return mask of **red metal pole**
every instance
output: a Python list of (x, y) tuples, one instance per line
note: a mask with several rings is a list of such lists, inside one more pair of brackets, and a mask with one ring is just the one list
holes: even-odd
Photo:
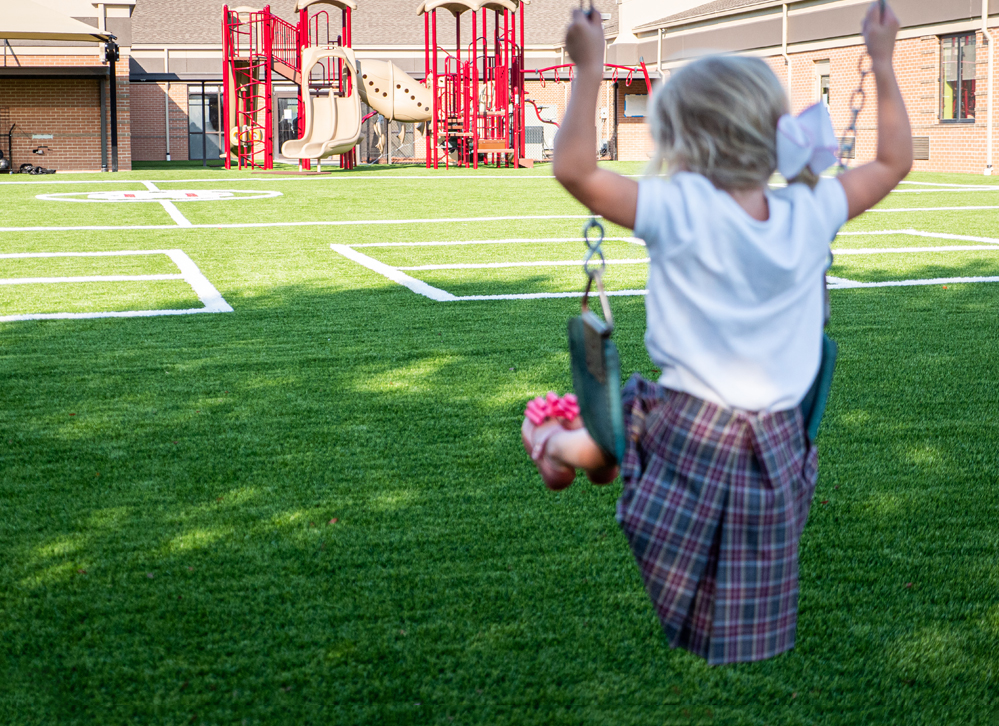
[(651, 96), (652, 92), (651, 82), (650, 78), (644, 59), (640, 56), (640, 63), (646, 83), (646, 88), (647, 94)]
[[(425, 67), (424, 82), (431, 78), (429, 41), (429, 14), (424, 11), (425, 29)], [(429, 124), (424, 127), (425, 145), (426, 149), (425, 156), (425, 168), (430, 168), (431, 158), (431, 137)], [(430, 89), (432, 94), (436, 95), (436, 88), (432, 85)]]
[(520, 116), (520, 157), (526, 157), (526, 105), (525, 101), (526, 97), (525, 88), (526, 39), (525, 28), (525, 10), (524, 3), (521, 3), (519, 8), (520, 12), (521, 29), (520, 38), (520, 60), (517, 78)]
[(437, 49), (437, 35), (436, 10), (433, 10), (432, 24), (433, 28), (433, 49), (432, 53), (433, 69), (433, 81), (432, 92), (434, 104), (433, 109), (434, 114), (433, 121), (433, 169), (438, 169), (439, 128), (438, 130), (439, 108), (438, 82)]
[[(228, 30), (229, 18), (228, 6), (224, 4), (222, 18), (222, 26), (224, 53), (223, 66), (223, 102), (224, 128), (223, 147), (225, 151), (225, 170), (231, 170), (231, 149), (230, 142), (231, 130), (229, 116), (231, 102), (229, 88), (231, 53)], [(170, 132), (169, 118), (168, 117), (166, 127), (168, 137)]]
[(472, 41), (470, 53), (471, 54), (472, 76), (469, 101), (471, 105), (472, 116), (471, 127), (472, 132), (471, 143), (473, 168), (478, 169), (478, 141), (479, 135), (478, 112), (478, 60), (477, 55), (478, 49), (477, 22), (477, 13), (472, 11)]
[[(304, 77), (302, 59), (304, 50), (309, 44), (309, 27), (308, 8), (303, 8), (299, 13), (299, 21), (296, 36), (296, 43), (297, 61), (296, 68), (300, 77), (300, 83), (297, 90), (297, 124), (298, 138), (302, 138), (305, 132), (305, 99), (303, 93), (303, 87), (308, 89), (308, 80)], [(300, 168), (308, 171), (311, 167), (311, 159), (300, 160)]]
[(273, 168), (273, 153), (272, 92), (273, 38), (273, 18), (268, 4), (265, 8), (264, 17), (264, 30), (265, 82), (264, 96), (265, 110), (264, 116), (265, 120), (263, 135), (264, 139), (264, 169), (269, 170)]

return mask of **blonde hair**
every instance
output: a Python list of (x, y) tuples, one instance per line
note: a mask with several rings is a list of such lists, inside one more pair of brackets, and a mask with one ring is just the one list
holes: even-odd
[(731, 56), (709, 56), (690, 63), (673, 74), (654, 96), (651, 128), (656, 146), (651, 168), (657, 174), (665, 163), (669, 171), (684, 170), (704, 175), (718, 188), (735, 190), (751, 188), (766, 182), (777, 168), (776, 147), (777, 120), (787, 111), (788, 103), (784, 90), (774, 73), (764, 61), (754, 58)]

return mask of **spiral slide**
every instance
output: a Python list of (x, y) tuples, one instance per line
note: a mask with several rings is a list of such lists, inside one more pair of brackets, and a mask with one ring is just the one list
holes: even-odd
[(432, 116), (432, 92), (390, 61), (363, 60), (359, 62), (360, 97), (367, 105), (390, 121), (406, 123), (419, 123), (431, 121)]

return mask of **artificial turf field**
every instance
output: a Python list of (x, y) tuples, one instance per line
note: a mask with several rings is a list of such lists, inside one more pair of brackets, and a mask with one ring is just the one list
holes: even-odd
[[(848, 225), (836, 243), (830, 334), (840, 343), (840, 362), (820, 439), (820, 481), (801, 547), (801, 593), (797, 648), (770, 661), (714, 668), (667, 646), (613, 512), (620, 483), (598, 489), (582, 481), (559, 495), (545, 489), (521, 446), (518, 430), (527, 398), (570, 387), (564, 321), (578, 310), (578, 299), (550, 295), (580, 290), (583, 210), (552, 181), (549, 169), (429, 172), (414, 168), (369, 168), (322, 178), (156, 169), (111, 175), (62, 175), (0, 186), (0, 724), (999, 724), (999, 320), (999, 179), (917, 173), (877, 209)], [(153, 190), (280, 191), (269, 198), (176, 202), (96, 203), (39, 200), (37, 195)], [(644, 298), (626, 293), (612, 299), (624, 369), (654, 376), (643, 344)], [(642, 289), (644, 249), (609, 227), (607, 283), (616, 292)], [(109, 312), (142, 311), (145, 316), (24, 320), (15, 316)], [(22, 257), (15, 254), (173, 251), (177, 254)], [(152, 315), (203, 308), (199, 289), (219, 313)], [(187, 258), (209, 288), (177, 264)]]

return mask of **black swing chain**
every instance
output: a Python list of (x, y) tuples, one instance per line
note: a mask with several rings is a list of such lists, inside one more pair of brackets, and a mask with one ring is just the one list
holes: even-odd
[[(866, 100), (866, 93), (864, 87), (866, 79), (873, 71), (873, 65), (866, 63), (869, 57), (866, 53), (861, 55), (857, 65), (860, 77), (857, 89), (850, 95), (850, 122), (844, 132), (844, 136), (840, 145), (839, 162), (839, 172), (845, 171), (847, 167), (846, 158), (855, 158), (856, 154), (857, 130), (859, 116), (864, 108)], [(885, 9), (885, 0), (879, 0), (879, 11), (881, 19), (883, 20)]]
[[(588, 302), (589, 294), (595, 282), (596, 285), (605, 321), (605, 331), (608, 336), (613, 329), (613, 319), (607, 295), (602, 280), (607, 264), (602, 248), (602, 243), (605, 237), (605, 229), (594, 215), (586, 224), (583, 229), (583, 237), (588, 249), (583, 264), (583, 269), (588, 278), (582, 301), (582, 307), (584, 311), (589, 310)], [(599, 265), (591, 264), (594, 258), (599, 258)], [(591, 233), (596, 230), (596, 236), (591, 238)]]

